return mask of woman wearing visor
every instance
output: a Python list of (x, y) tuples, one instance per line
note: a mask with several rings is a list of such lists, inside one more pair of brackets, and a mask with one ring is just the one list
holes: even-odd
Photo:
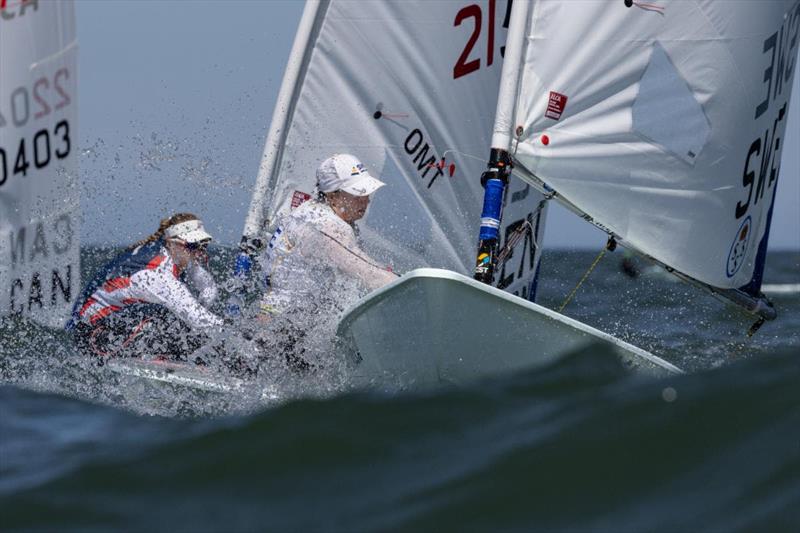
[(105, 266), (86, 287), (77, 301), (66, 329), (74, 332), (79, 348), (85, 353), (106, 357), (140, 357), (184, 360), (205, 342), (210, 331), (222, 325), (222, 319), (205, 308), (216, 299), (218, 290), (212, 277), (205, 267), (208, 259), (207, 247), (212, 239), (196, 216), (188, 213), (179, 213), (163, 220), (156, 232), (149, 237), (136, 243)]

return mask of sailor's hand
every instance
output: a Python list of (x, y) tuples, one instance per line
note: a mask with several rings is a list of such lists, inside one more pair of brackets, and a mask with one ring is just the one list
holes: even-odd
[(256, 332), (248, 327), (240, 327), (241, 336), (246, 340), (251, 341), (256, 337)]

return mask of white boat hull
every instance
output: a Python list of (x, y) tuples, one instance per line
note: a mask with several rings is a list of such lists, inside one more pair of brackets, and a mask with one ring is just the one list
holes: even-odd
[[(139, 359), (110, 359), (104, 366), (118, 375), (129, 379), (140, 380), (153, 385), (161, 384), (202, 393), (241, 396), (245, 395), (253, 385), (243, 380), (228, 376), (224, 376), (195, 365), (187, 363), (159, 361), (147, 361)], [(275, 400), (279, 398), (275, 390), (269, 388), (259, 389), (260, 400)]]
[(443, 383), (463, 383), (546, 364), (560, 357), (591, 345), (607, 346), (632, 370), (654, 375), (681, 373), (680, 369), (656, 356), (580, 322), (457, 273), (438, 269), (417, 269), (363, 299), (345, 314), (337, 330), (351, 352), (356, 384), (391, 384), (403, 387), (425, 387)]

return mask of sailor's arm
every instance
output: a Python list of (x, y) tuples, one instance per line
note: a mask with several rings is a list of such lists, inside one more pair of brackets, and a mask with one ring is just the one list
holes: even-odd
[(359, 247), (352, 243), (343, 242), (343, 240), (318, 229), (304, 232), (302, 239), (303, 243), (303, 253), (325, 258), (344, 273), (359, 279), (371, 290), (379, 288), (395, 280), (398, 276), (364, 253)]
[(222, 325), (223, 320), (203, 307), (183, 283), (170, 274), (164, 275), (158, 275), (155, 270), (140, 276), (136, 276), (137, 289), (144, 292), (148, 301), (162, 305), (172, 312), (196, 331), (203, 331), (213, 327)]
[(201, 265), (193, 261), (187, 270), (187, 277), (193, 288), (197, 290), (198, 294), (198, 299), (203, 306), (210, 306), (216, 300), (219, 292), (217, 285), (212, 275)]

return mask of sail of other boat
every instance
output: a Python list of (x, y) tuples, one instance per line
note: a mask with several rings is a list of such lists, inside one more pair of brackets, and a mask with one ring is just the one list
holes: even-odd
[(77, 49), (74, 8), (72, 0), (56, 0), (45, 2), (3, 2), (0, 6), (0, 316), (21, 315), (51, 327), (62, 326), (80, 289), (79, 246), (79, 221), (80, 213), (77, 168)]

